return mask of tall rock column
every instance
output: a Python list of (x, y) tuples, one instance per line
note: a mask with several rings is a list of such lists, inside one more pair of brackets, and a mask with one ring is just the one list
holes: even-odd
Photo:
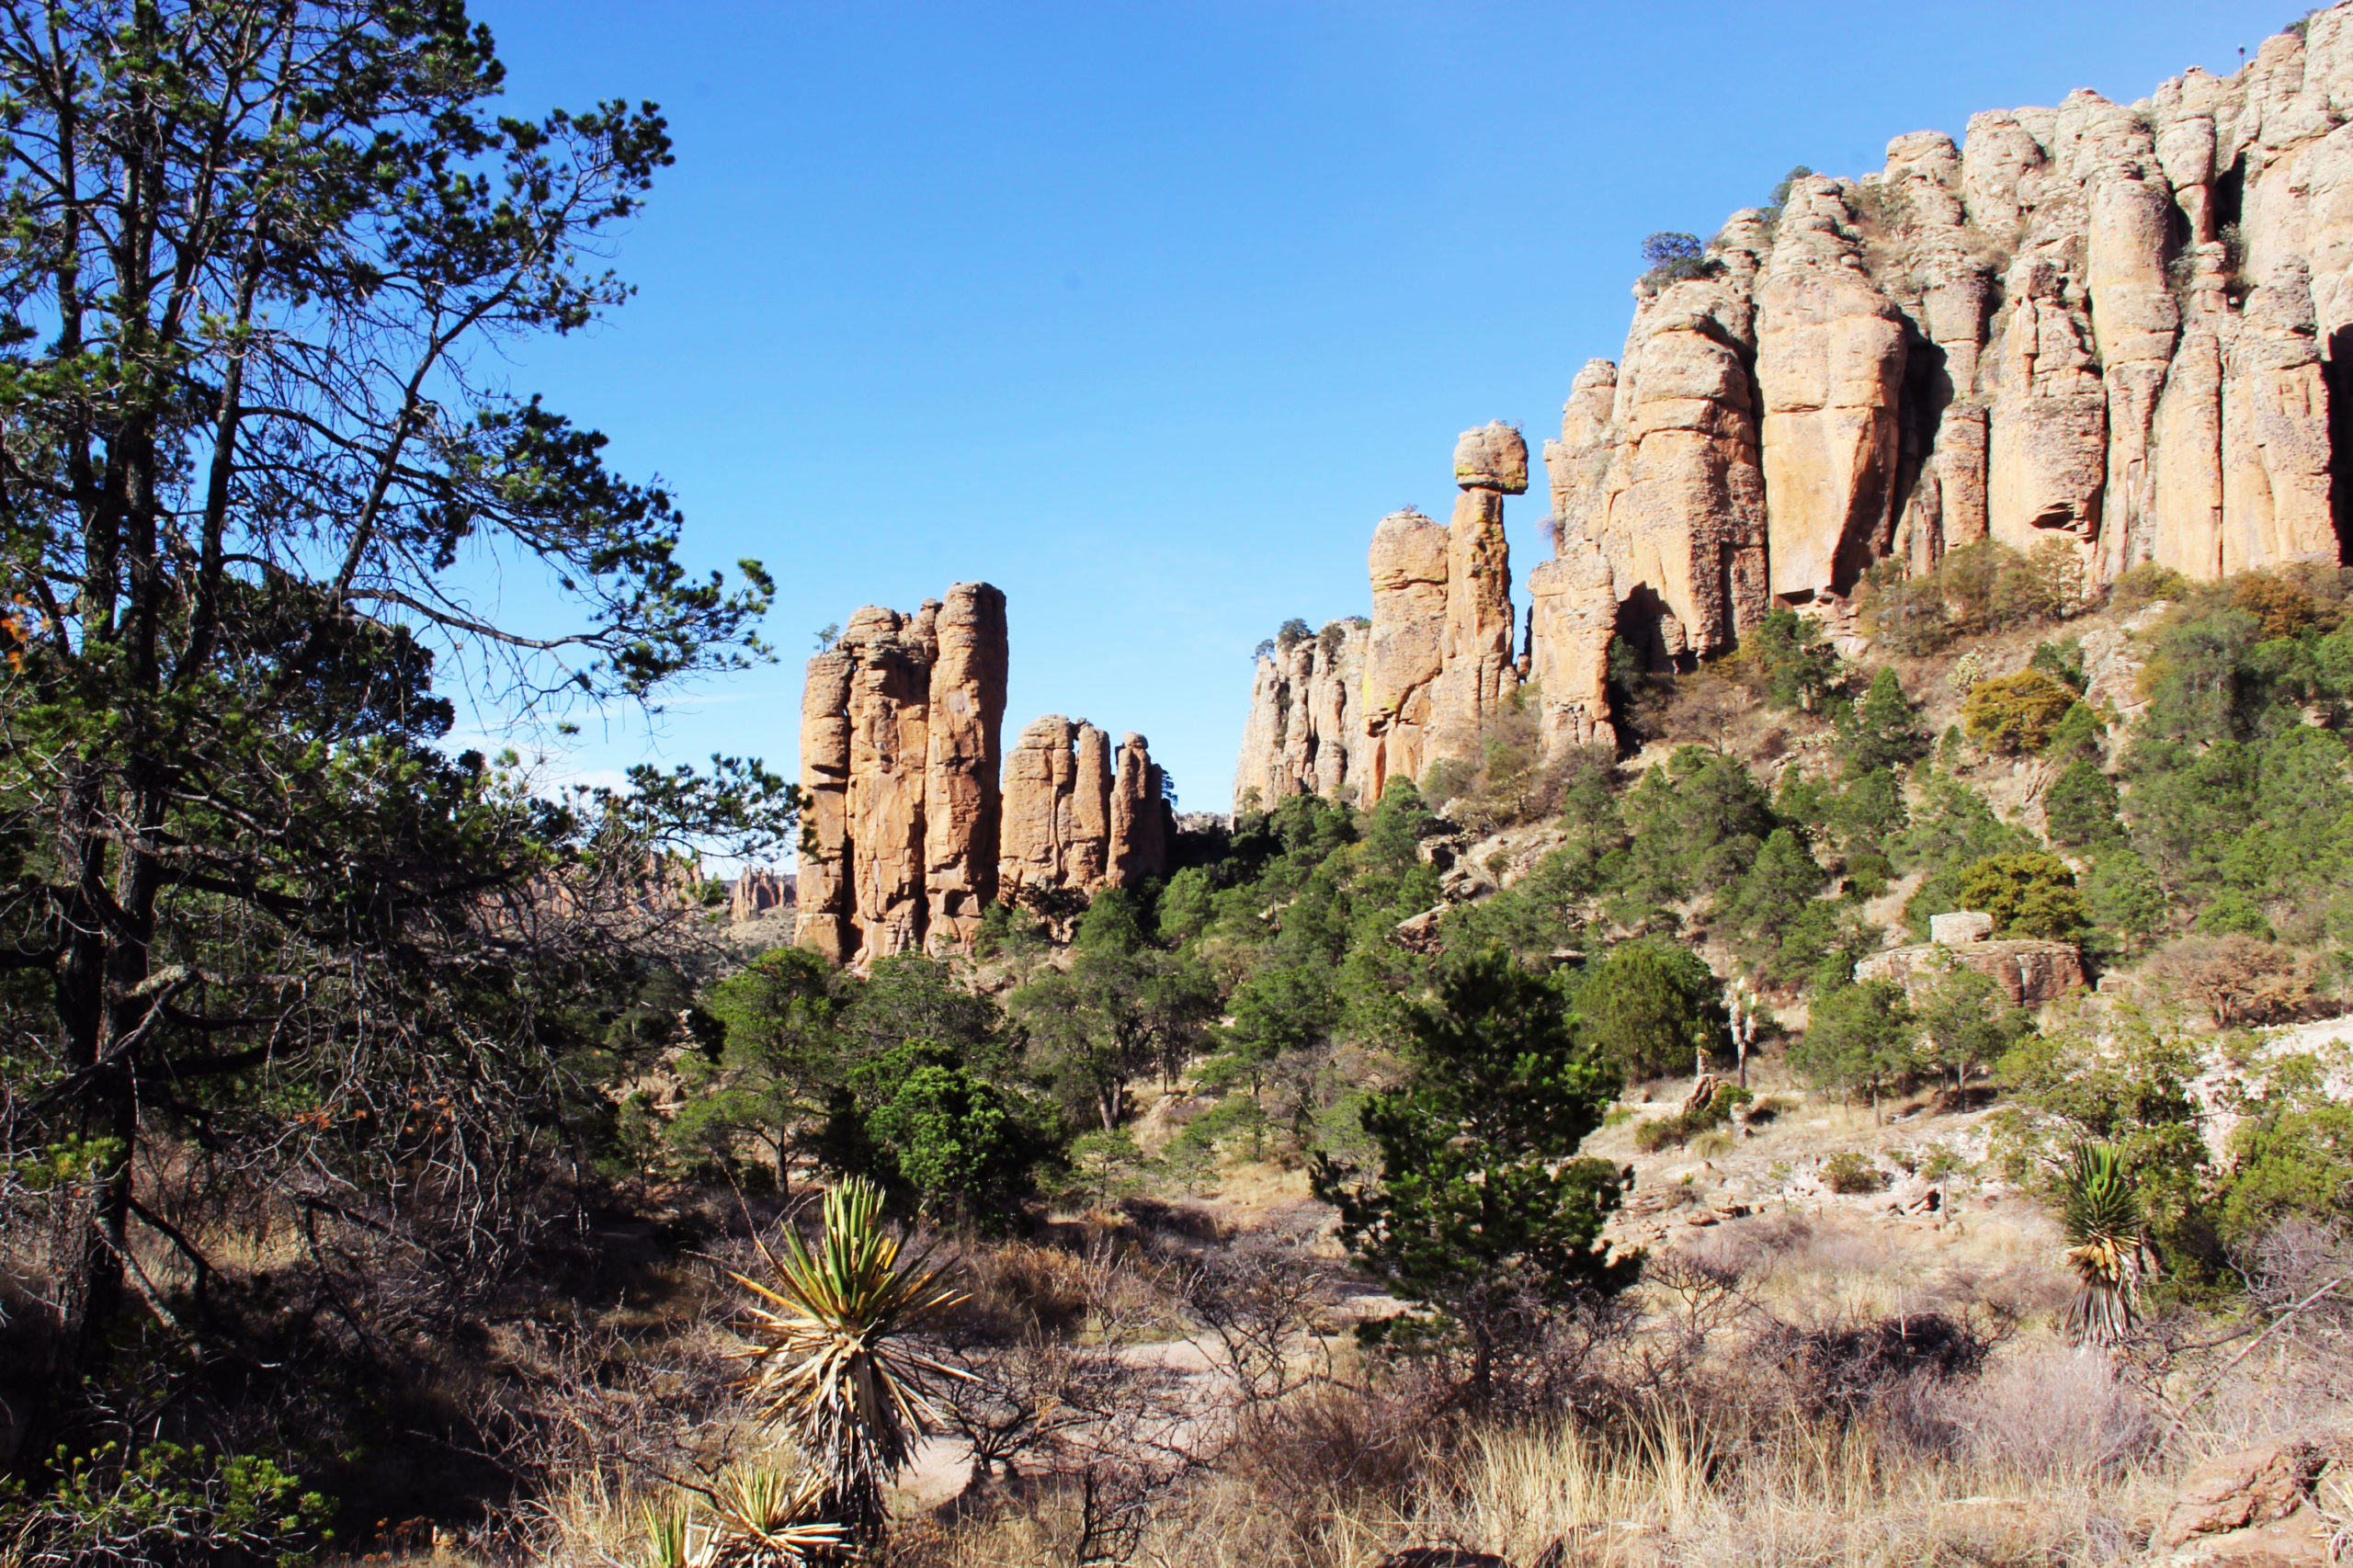
[(966, 583), (949, 588), (936, 622), (937, 656), (930, 669), (924, 818), (925, 867), (930, 945), (963, 948), (977, 935), (983, 912), (996, 895), (1000, 842), (1000, 744), (1008, 665), (1006, 600), (1002, 591), (983, 583)]
[(1292, 794), (1313, 793), (1333, 800), (1356, 800), (1362, 790), (1370, 747), (1364, 719), (1364, 684), (1370, 639), (1370, 623), (1358, 618), (1328, 623), (1318, 635), (1268, 649), (1257, 659), (1250, 712), (1238, 761), (1233, 794), (1237, 809), (1269, 809)]
[(2193, 246), (2183, 255), (2190, 276), (2182, 331), (2153, 423), (2155, 524), (2152, 557), (2159, 563), (2197, 580), (2215, 580), (2223, 573), (2222, 360), (2224, 344), (2235, 335), (2237, 324), (2228, 305), (2225, 246), (2213, 243)]
[(2152, 448), (2154, 417), (2175, 351), (2181, 316), (2165, 270), (2175, 204), (2145, 121), (2137, 113), (2104, 103), (2088, 122), (2077, 165), (2088, 181), (2087, 278), (2093, 327), (2107, 399), (2107, 483), (2101, 508), (2102, 575), (2109, 580), (2154, 556), (2156, 471)]
[(2305, 265), (2297, 257), (2279, 259), (2248, 299), (2238, 332), (2225, 352), (2223, 402), (2224, 517), (2222, 566), (2225, 573), (2295, 562), (2336, 561), (2339, 548), (2330, 508), (2329, 392), (2315, 340), (2314, 314)]
[(1836, 182), (1812, 176), (1793, 184), (1756, 291), (1757, 380), (1763, 399), (1762, 440), (1771, 591), (1785, 601), (1800, 603), (1849, 586), (1864, 567), (1889, 552), (1901, 437), (1898, 411), (1906, 355), (1903, 318), (1865, 271), (1852, 215)]
[(1455, 454), (1456, 479), (1461, 491), (1449, 531), (1446, 611), (1439, 674), (1433, 691), (1433, 734), (1429, 758), (1474, 756), (1484, 724), (1517, 684), (1514, 653), (1515, 613), (1510, 595), (1508, 548), (1503, 524), (1503, 497), (1525, 493), (1528, 483), (1528, 448), (1519, 433), (1497, 421), (1461, 436)]
[(1146, 739), (1130, 732), (1119, 750), (1117, 770), (1111, 793), (1108, 881), (1112, 886), (1131, 887), (1166, 869), (1169, 812), (1163, 790), (1163, 770), (1150, 759)]
[(1608, 716), (1607, 687), (1608, 651), (1616, 628), (1618, 603), (1609, 562), (1597, 547), (1582, 540), (1563, 539), (1561, 554), (1538, 565), (1529, 575), (1531, 675), (1537, 687), (1544, 754), (1551, 757), (1574, 745), (1616, 745), (1617, 734)]
[(1418, 783), (1425, 764), (1434, 688), (1442, 669), (1447, 620), (1449, 536), (1447, 529), (1415, 510), (1407, 509), (1383, 518), (1374, 532), (1369, 560), (1373, 608), (1362, 699), (1370, 754), (1366, 799), (1377, 802), (1390, 776)]
[(857, 962), (922, 948), (928, 911), (926, 891), (924, 812), (928, 749), (928, 703), (937, 602), (927, 602), (913, 618), (870, 607), (855, 613), (840, 639), (855, 661), (848, 699), (850, 761), (846, 806), (854, 915), (860, 937)]
[(2095, 363), (2091, 327), (2078, 290), (2060, 262), (2046, 253), (2029, 251), (2012, 264), (2007, 279), (2008, 304), (1997, 345), (1990, 438), (1989, 531), (1994, 539), (2023, 552), (2058, 533), (2087, 544), (2097, 537), (2106, 476), (2107, 396)]
[(800, 781), (804, 796), (798, 861), (795, 941), (839, 965), (854, 956), (858, 943), (849, 879), (847, 799), (850, 760), (848, 696), (855, 663), (838, 644), (808, 661), (800, 737)]
[(795, 940), (835, 961), (862, 965), (889, 954), (967, 942), (994, 888), (999, 803), (997, 763), (1006, 656), (1004, 596), (985, 584), (960, 584), (910, 615), (870, 605), (857, 611), (834, 646), (809, 661), (801, 717), (801, 782), (806, 798)]
[(1050, 714), (1027, 727), (1006, 756), (1001, 861), (998, 879), (1001, 895), (1009, 901), (1042, 892), (1091, 893), (1107, 885), (1127, 885), (1165, 869), (1169, 816), (1163, 795), (1161, 769), (1150, 760), (1143, 737), (1131, 734), (1120, 750), (1116, 783), (1108, 736), (1092, 724)]

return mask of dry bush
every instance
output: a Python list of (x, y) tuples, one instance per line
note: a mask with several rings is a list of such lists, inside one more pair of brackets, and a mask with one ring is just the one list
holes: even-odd
[(2313, 985), (2312, 960), (2290, 949), (2241, 933), (2216, 937), (2187, 937), (2158, 950), (2147, 961), (2143, 973), (2163, 994), (2184, 998), (2202, 1007), (2219, 1028), (2265, 1023), (2295, 1016), (2311, 1002)]

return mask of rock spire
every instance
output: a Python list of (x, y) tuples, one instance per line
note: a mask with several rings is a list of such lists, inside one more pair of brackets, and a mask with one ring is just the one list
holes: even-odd
[(892, 953), (967, 943), (996, 891), (999, 826), (998, 752), (1007, 662), (1005, 596), (990, 585), (967, 582), (909, 615), (872, 606), (858, 610), (833, 646), (808, 661), (801, 724), (801, 785), (807, 801), (797, 884), (796, 940), (837, 962), (864, 963)]
[(1461, 494), (1449, 527), (1408, 510), (1381, 520), (1370, 551), (1371, 617), (1358, 674), (1345, 644), (1293, 644), (1261, 659), (1236, 791), (1267, 802), (1303, 789), (1370, 805), (1387, 778), (1465, 752), (1519, 677), (1536, 683), (1548, 746), (1612, 742), (1605, 678), (1613, 638), (1663, 670), (1726, 650), (1777, 605), (1850, 629), (1867, 572), (1931, 570), (1944, 554), (1989, 538), (2103, 585), (2151, 562), (2200, 579), (2345, 556), (2353, 494), (2334, 457), (2336, 440), (2353, 444), (2353, 3), (2313, 13), (2226, 79), (2193, 68), (2130, 106), (2080, 89), (2058, 106), (1979, 113), (1960, 143), (1939, 131), (1896, 136), (1881, 168), (1854, 180), (1796, 176), (1776, 207), (1733, 213), (1698, 265), (1663, 269), (1638, 282), (1632, 324), (1618, 360), (1591, 360), (1573, 379), (1558, 439), (1544, 444), (1556, 554), (1530, 574), (1527, 652), (1516, 665), (1500, 499), (1525, 487), (1526, 447), (1499, 424), (1464, 434), (1456, 457)]

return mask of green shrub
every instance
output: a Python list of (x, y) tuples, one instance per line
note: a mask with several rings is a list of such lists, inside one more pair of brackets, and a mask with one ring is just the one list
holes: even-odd
[(1848, 1150), (1836, 1152), (1824, 1160), (1820, 1172), (1823, 1182), (1832, 1192), (1845, 1196), (1863, 1195), (1881, 1191), (1886, 1184), (1885, 1175), (1870, 1157), (1857, 1151)]
[(59, 1448), (57, 1471), (48, 1491), (32, 1496), (18, 1481), (0, 1481), (0, 1537), (9, 1541), (8, 1562), (100, 1563), (306, 1562), (325, 1538), (321, 1527), (330, 1511), (328, 1503), (266, 1457), (211, 1453), (204, 1446), (150, 1441), (130, 1450), (111, 1440), (85, 1455)]
[(2052, 843), (2077, 847), (2095, 846), (2120, 837), (2123, 830), (2119, 814), (2120, 800), (2113, 781), (2091, 761), (2080, 759), (2070, 766), (2050, 788), (2045, 796), (2046, 821)]
[(1982, 681), (1972, 687), (1962, 708), (1962, 722), (1971, 738), (1987, 751), (2006, 755), (2040, 751), (2051, 738), (2061, 720), (2076, 702), (2075, 693), (2040, 671), (2028, 670), (2013, 676)]
[(1637, 1149), (1648, 1153), (1671, 1146), (1679, 1146), (1727, 1122), (1733, 1108), (1753, 1099), (1751, 1092), (1735, 1085), (1721, 1085), (1706, 1104), (1646, 1121), (1636, 1129), (1634, 1139)]
[(2073, 940), (2090, 928), (2092, 923), (2071, 869), (2059, 858), (2046, 853), (2028, 852), (1987, 856), (1972, 866), (1960, 881), (1961, 907), (1993, 915), (1997, 937)]

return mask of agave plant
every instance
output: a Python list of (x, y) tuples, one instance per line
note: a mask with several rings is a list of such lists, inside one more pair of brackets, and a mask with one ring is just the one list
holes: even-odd
[(2131, 1324), (2138, 1285), (2146, 1257), (2143, 1211), (2125, 1168), (2121, 1151), (2111, 1143), (2086, 1143), (2076, 1146), (2064, 1179), (2063, 1229), (2071, 1245), (2066, 1256), (2079, 1278), (2079, 1290), (2066, 1315), (2066, 1326), (2077, 1342), (2110, 1346), (2119, 1342)]
[(802, 1455), (823, 1479), (836, 1507), (869, 1533), (881, 1527), (882, 1489), (907, 1464), (915, 1440), (940, 1428), (932, 1392), (940, 1381), (971, 1375), (924, 1352), (914, 1337), (966, 1298), (926, 1256), (903, 1256), (903, 1244), (881, 1223), (881, 1194), (871, 1183), (852, 1178), (826, 1196), (822, 1235), (813, 1254), (788, 1230), (780, 1256), (762, 1246), (770, 1279), (734, 1277), (771, 1305), (751, 1308), (750, 1386), (766, 1421), (792, 1429)]
[(822, 1478), (791, 1479), (771, 1469), (733, 1472), (722, 1478), (709, 1494), (714, 1522), (692, 1522), (686, 1509), (676, 1504), (648, 1506), (644, 1514), (649, 1546), (643, 1568), (802, 1568), (835, 1555), (849, 1544), (847, 1528), (821, 1518), (828, 1483)]

